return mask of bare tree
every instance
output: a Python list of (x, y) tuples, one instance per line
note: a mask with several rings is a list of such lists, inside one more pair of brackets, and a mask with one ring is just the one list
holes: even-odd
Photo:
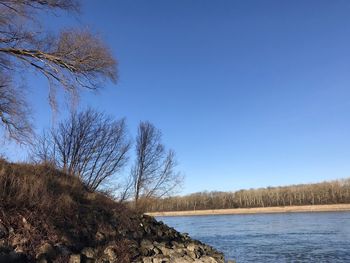
[(184, 196), (173, 196), (160, 199), (152, 199), (152, 202), (146, 202), (146, 211), (170, 211), (193, 210), (224, 209), (240, 208), (263, 207), (289, 206), (300, 205), (318, 205), (346, 203), (350, 203), (350, 178), (311, 184), (305, 184), (275, 187), (260, 188), (256, 189), (241, 190), (234, 192), (200, 192), (191, 194)]
[(182, 178), (174, 169), (176, 164), (174, 151), (166, 151), (164, 146), (161, 142), (161, 132), (152, 124), (148, 122), (141, 122), (138, 129), (138, 133), (136, 143), (136, 160), (131, 172), (131, 176), (133, 180), (134, 196), (136, 206), (140, 199), (160, 198), (170, 194), (180, 185)]
[(121, 203), (131, 199), (132, 198), (133, 188), (133, 179), (131, 176), (127, 176), (123, 182), (119, 185), (118, 189), (114, 193), (115, 196), (117, 201), (121, 202)]
[[(56, 107), (55, 91), (59, 86), (73, 96), (77, 96), (80, 87), (95, 90), (107, 79), (115, 81), (117, 77), (116, 68), (116, 62), (110, 51), (101, 40), (86, 30), (76, 29), (67, 29), (56, 35), (43, 31), (37, 17), (38, 12), (43, 11), (57, 12), (62, 11), (75, 12), (79, 10), (79, 2), (75, 0), (0, 0), (0, 80), (7, 79), (6, 85), (1, 84), (3, 89), (13, 90), (14, 82), (10, 80), (17, 74), (32, 69), (40, 73), (48, 79), (50, 91), (49, 95), (51, 106)], [(8, 115), (5, 119), (1, 119), (2, 124), (9, 131), (11, 136), (17, 138), (29, 129), (21, 130), (22, 124), (15, 114), (0, 111), (4, 115)], [(28, 115), (26, 111), (21, 112), (24, 119)], [(12, 122), (6, 122), (9, 118)]]
[(11, 85), (11, 80), (6, 76), (0, 74), (0, 121), (2, 122), (2, 126), (7, 132), (11, 137), (20, 142), (26, 141), (29, 139), (28, 135), (31, 134), (31, 125), (28, 116), (29, 109), (25, 101), (22, 97), (20, 92)]
[(124, 119), (118, 121), (114, 121), (109, 117), (101, 113), (90, 109), (79, 113), (73, 113), (69, 119), (58, 124), (57, 128), (52, 129), (50, 133), (47, 133), (40, 137), (33, 151), (33, 156), (36, 161), (47, 162), (53, 163), (67, 174), (80, 177), (90, 190), (95, 190), (102, 184), (107, 182), (125, 166), (128, 160), (127, 153), (130, 147), (130, 144), (126, 134), (126, 127)]

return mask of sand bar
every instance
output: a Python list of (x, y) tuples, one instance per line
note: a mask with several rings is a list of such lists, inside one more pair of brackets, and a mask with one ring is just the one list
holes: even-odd
[(274, 213), (285, 213), (308, 212), (325, 212), (346, 211), (350, 211), (350, 204), (333, 204), (331, 205), (316, 205), (296, 206), (274, 207), (249, 208), (224, 209), (210, 210), (202, 210), (180, 211), (162, 212), (158, 212), (146, 213), (147, 215), (156, 216), (185, 216), (218, 215), (223, 215), (246, 214)]

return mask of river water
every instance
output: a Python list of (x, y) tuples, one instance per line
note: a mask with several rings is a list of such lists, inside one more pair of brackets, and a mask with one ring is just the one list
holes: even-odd
[(214, 247), (223, 252), (224, 252), (226, 259), (235, 259), (237, 263), (248, 262), (334, 262), (350, 262), (350, 212), (320, 212), (318, 213), (294, 213), (272, 214), (237, 215), (194, 216), (178, 217), (158, 217), (157, 219), (173, 227), (179, 231), (189, 233), (191, 237), (197, 239)]

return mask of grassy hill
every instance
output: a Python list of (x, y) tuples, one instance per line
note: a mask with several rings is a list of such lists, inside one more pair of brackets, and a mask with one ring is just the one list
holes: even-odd
[(222, 254), (208, 246), (192, 239), (157, 221), (151, 217), (143, 215), (116, 202), (104, 194), (96, 192), (89, 192), (76, 177), (68, 176), (48, 166), (43, 165), (15, 164), (0, 160), (0, 262), (136, 262), (189, 262), (223, 262)]

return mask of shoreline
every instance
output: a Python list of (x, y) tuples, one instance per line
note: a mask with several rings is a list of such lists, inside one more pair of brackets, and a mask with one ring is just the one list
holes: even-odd
[(175, 216), (193, 216), (216, 215), (228, 215), (251, 214), (260, 214), (283, 213), (290, 213), (313, 212), (331, 212), (350, 211), (350, 204), (333, 204), (329, 205), (311, 205), (295, 206), (273, 207), (244, 208), (226, 209), (202, 210), (179, 211), (157, 212), (153, 212), (145, 213), (146, 215), (155, 216), (153, 217), (160, 216), (170, 217)]

